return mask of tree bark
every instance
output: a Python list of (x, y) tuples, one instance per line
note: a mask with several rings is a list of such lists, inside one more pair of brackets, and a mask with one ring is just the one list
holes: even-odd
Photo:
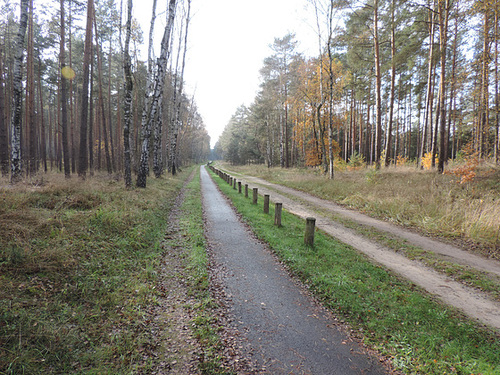
[(446, 89), (446, 67), (447, 45), (447, 40), (449, 12), (451, 4), (451, 0), (441, 0), (439, 3), (439, 11), (440, 35), (440, 62), (441, 66), (439, 104), (440, 116), (439, 129), (440, 145), (439, 150), (438, 173), (444, 173), (444, 168), (446, 152), (445, 148), (446, 130), (446, 105), (445, 101)]
[(394, 15), (395, 11), (395, 1), (393, 0), (391, 4), (391, 77), (390, 98), (389, 121), (387, 128), (386, 137), (386, 144), (385, 167), (388, 167), (390, 165), (391, 157), (392, 139), (393, 117), (394, 110), (395, 92), (395, 83), (396, 67), (395, 56), (396, 52), (395, 39), (395, 19)]
[(65, 23), (64, 0), (60, 0), (60, 50), (59, 54), (61, 78), (61, 95), (60, 99), (61, 103), (61, 124), (62, 136), (63, 160), (65, 178), (70, 178), (71, 169), (68, 139), (68, 124), (67, 101), (67, 79), (65, 76), (65, 70), (66, 66), (65, 59)]
[(26, 95), (26, 125), (28, 132), (28, 155), (27, 159), (28, 163), (26, 172), (29, 177), (35, 174), (38, 168), (37, 152), (38, 144), (35, 117), (35, 90), (34, 57), (33, 22), (33, 0), (30, 0), (29, 7), (27, 53), (27, 62), (26, 66), (27, 70)]
[(13, 69), (13, 80), (12, 84), (13, 104), (11, 112), (11, 118), (10, 125), (12, 134), (11, 137), (11, 183), (16, 183), (20, 181), (22, 177), (22, 160), (21, 137), (22, 113), (21, 114), (22, 100), (22, 64), (24, 47), (24, 43), (27, 25), (28, 15), (28, 0), (21, 0), (19, 28), (15, 41)]
[(9, 156), (8, 152), (9, 148), (8, 141), (8, 130), (6, 118), (5, 107), (5, 86), (3, 76), (3, 51), (0, 45), (0, 167), (2, 176), (7, 176), (9, 173)]
[(83, 80), (81, 98), (80, 134), (80, 145), (79, 156), (78, 175), (83, 179), (85, 179), (88, 166), (87, 143), (88, 113), (89, 95), (88, 96), (89, 84), (89, 68), (91, 56), (91, 51), (93, 16), (93, 0), (87, 0), (87, 17), (86, 32), (84, 48), (83, 71)]
[(423, 158), (428, 150), (428, 133), (432, 131), (431, 127), (432, 121), (433, 95), (433, 71), (434, 63), (433, 65), (434, 47), (434, 33), (435, 29), (434, 14), (434, 9), (430, 8), (429, 11), (429, 50), (428, 65), (427, 88), (425, 108), (425, 116), (423, 128), (422, 133), (422, 138), (420, 147), (419, 160), (419, 165), (421, 169), (424, 166), (421, 163)]
[(151, 135), (152, 123), (157, 113), (164, 86), (167, 64), (170, 53), (170, 38), (175, 17), (176, 0), (169, 0), (169, 7), (168, 18), (162, 41), (160, 56), (157, 61), (156, 68), (156, 77), (152, 94), (145, 103), (142, 115), (142, 119), (141, 123), (143, 140), (141, 150), (141, 156), (136, 185), (137, 187), (146, 188), (147, 176), (149, 169), (149, 147)]
[(374, 0), (374, 19), (373, 32), (374, 44), (375, 66), (375, 74), (376, 106), (376, 118), (375, 141), (375, 161), (376, 169), (380, 169), (381, 147), (382, 123), (382, 102), (381, 89), (381, 67), (378, 30), (378, 0)]
[(129, 52), (130, 39), (131, 35), (132, 9), (132, 0), (128, 0), (127, 11), (126, 33), (124, 51), (124, 65), (123, 63), (125, 81), (124, 94), (125, 95), (124, 102), (124, 123), (123, 127), (124, 147), (124, 172), (125, 186), (130, 189), (132, 185), (131, 166), (130, 134), (130, 126), (132, 118), (132, 104), (133, 84), (131, 66), (131, 60)]
[(96, 52), (98, 68), (98, 76), (99, 104), (101, 108), (101, 112), (102, 130), (104, 138), (104, 144), (105, 152), (106, 164), (108, 175), (111, 175), (113, 171), (113, 166), (112, 161), (110, 155), (108, 135), (106, 120), (106, 113), (104, 103), (103, 91), (102, 84), (103, 79), (102, 74), (102, 63), (101, 52), (99, 48), (99, 43), (97, 27), (96, 16), (95, 18), (95, 11), (93, 15), (94, 20), (95, 32), (96, 48)]

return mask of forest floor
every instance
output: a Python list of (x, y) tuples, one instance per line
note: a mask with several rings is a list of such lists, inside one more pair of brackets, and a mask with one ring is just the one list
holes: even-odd
[[(429, 255), (435, 260), (472, 270), (500, 283), (500, 262), (493, 259), (487, 259), (450, 244), (438, 241), (397, 225), (373, 218), (359, 212), (347, 209), (331, 201), (319, 198), (310, 194), (264, 180), (260, 178), (237, 173), (226, 168), (225, 170), (250, 188), (258, 187), (260, 195), (269, 194), (271, 201), (283, 203), (283, 208), (302, 218), (316, 217), (316, 227), (362, 252), (372, 259), (423, 288), (446, 303), (462, 310), (465, 314), (481, 323), (500, 331), (500, 303), (496, 294), (488, 293), (472, 288), (459, 280), (454, 280), (452, 273), (443, 274), (429, 265), (424, 258)], [(404, 247), (408, 245), (426, 255), (419, 258), (405, 254)], [(396, 239), (396, 247), (393, 241), (388, 241), (387, 238)], [(383, 241), (375, 240), (378, 235)], [(368, 235), (365, 228), (370, 227)]]

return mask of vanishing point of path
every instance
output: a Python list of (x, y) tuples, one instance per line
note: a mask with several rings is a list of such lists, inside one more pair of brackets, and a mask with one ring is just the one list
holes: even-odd
[(484, 294), (474, 289), (465, 286), (440, 273), (429, 268), (417, 261), (411, 260), (392, 250), (362, 236), (355, 231), (344, 226), (330, 218), (323, 216), (318, 212), (324, 212), (341, 216), (365, 226), (369, 226), (381, 231), (400, 238), (426, 251), (438, 254), (447, 260), (474, 268), (489, 275), (493, 278), (500, 278), (500, 262), (475, 255), (453, 246), (415, 233), (400, 227), (342, 207), (334, 202), (319, 198), (303, 192), (267, 181), (256, 177), (244, 176), (226, 170), (241, 181), (259, 189), (259, 194), (269, 194), (271, 201), (283, 203), (283, 208), (296, 215), (303, 218), (316, 217), (316, 226), (332, 236), (364, 253), (376, 262), (381, 264), (423, 288), (446, 303), (459, 309), (471, 318), (500, 331), (500, 302), (492, 300)]
[(204, 167), (201, 167), (201, 185), (206, 225), (206, 234), (221, 284), (227, 299), (233, 327), (240, 335), (242, 354), (251, 358), (252, 362), (257, 366), (259, 374), (334, 374), (345, 375), (354, 374), (384, 374), (388, 372), (375, 356), (368, 355), (361, 346), (347, 337), (329, 316), (328, 312), (313, 301), (304, 291), (286, 272), (264, 244), (258, 241), (240, 221), (232, 208), (213, 182)]

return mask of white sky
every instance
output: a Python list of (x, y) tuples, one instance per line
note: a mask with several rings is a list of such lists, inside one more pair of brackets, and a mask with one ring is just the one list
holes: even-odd
[[(306, 0), (192, 0), (192, 20), (190, 25), (187, 60), (185, 73), (186, 89), (188, 95), (194, 94), (198, 109), (203, 118), (211, 139), (212, 148), (217, 141), (225, 126), (238, 107), (243, 104), (250, 105), (259, 89), (259, 71), (263, 64), (264, 59), (272, 54), (269, 47), (276, 37), (281, 38), (289, 32), (295, 32), (298, 43), (298, 51), (311, 55), (317, 55), (318, 47), (313, 9)], [(133, 13), (142, 25), (146, 45), (152, 8), (152, 0), (134, 0)], [(157, 33), (155, 44), (159, 46), (165, 23), (165, 14), (159, 15), (164, 11), (167, 1), (158, 0), (158, 4), (156, 25)]]

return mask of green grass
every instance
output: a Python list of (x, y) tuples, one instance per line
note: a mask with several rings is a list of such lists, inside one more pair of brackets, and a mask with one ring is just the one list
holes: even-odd
[(148, 328), (149, 308), (155, 304), (157, 275), (162, 250), (160, 244), (163, 238), (170, 207), (182, 186), (186, 172), (175, 178), (149, 179), (147, 189), (126, 190), (121, 183), (100, 175), (83, 182), (76, 178), (66, 181), (59, 175), (51, 175), (43, 178), (51, 181), (40, 187), (22, 186), (11, 188), (5, 185), (0, 191), (0, 374), (37, 374), (60, 373), (89, 374), (127, 374), (148, 371), (150, 364), (143, 359), (151, 339)]
[(498, 334), (478, 326), (454, 309), (441, 304), (409, 282), (368, 261), (365, 257), (349, 247), (317, 231), (314, 249), (307, 247), (303, 244), (305, 222), (284, 211), (281, 229), (273, 226), (274, 211), (272, 207), (269, 216), (262, 213), (262, 201), (256, 206), (251, 204), (251, 200), (239, 194), (219, 178), (215, 177), (222, 191), (230, 197), (237, 209), (259, 237), (265, 241), (288, 266), (333, 312), (351, 325), (365, 343), (390, 358), (397, 369), (409, 374), (500, 374), (500, 344)]

